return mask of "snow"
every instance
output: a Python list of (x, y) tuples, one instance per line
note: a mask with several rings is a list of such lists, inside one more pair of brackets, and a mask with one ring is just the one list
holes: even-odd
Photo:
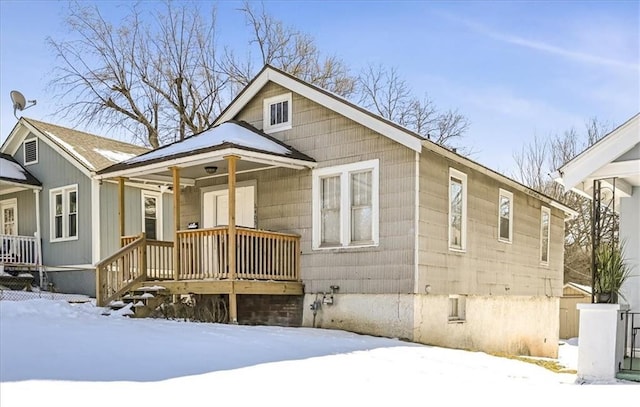
[(126, 163), (136, 163), (175, 155), (204, 148), (217, 146), (226, 143), (230, 143), (245, 147), (272, 153), (277, 154), (291, 154), (290, 150), (284, 146), (260, 135), (238, 124), (230, 122), (226, 122), (199, 134), (188, 138), (184, 140), (131, 159)]
[(52, 133), (47, 131), (46, 134), (57, 143), (66, 149), (70, 153), (73, 155), (80, 161), (88, 168), (92, 170), (95, 168), (92, 163), (79, 153), (75, 149), (74, 147), (58, 137)]
[(117, 163), (127, 160), (136, 156), (136, 154), (127, 153), (123, 152), (107, 150), (96, 148), (92, 149), (97, 153), (101, 155), (110, 161)]
[[(39, 299), (27, 301), (0, 301), (0, 404), (4, 407), (44, 405), (49, 406), (194, 405), (253, 406), (449, 406), (470, 405), (514, 406), (572, 405), (589, 406), (637, 398), (640, 385), (575, 385), (575, 374), (556, 373), (530, 363), (473, 352), (434, 347), (334, 330), (212, 324), (152, 319), (128, 319), (115, 312), (108, 316), (100, 315), (105, 310), (90, 303), (77, 304)], [(562, 342), (559, 361), (574, 367), (576, 362), (575, 346)]]
[(10, 160), (0, 157), (0, 177), (12, 179), (17, 180), (25, 180), (27, 179), (23, 169), (19, 164)]

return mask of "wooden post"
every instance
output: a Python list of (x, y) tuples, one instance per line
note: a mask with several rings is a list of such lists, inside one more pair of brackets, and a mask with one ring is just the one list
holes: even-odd
[(173, 179), (173, 195), (174, 217), (174, 235), (173, 258), (174, 280), (179, 280), (180, 270), (180, 246), (178, 238), (178, 232), (180, 229), (180, 167), (171, 167)]
[(125, 235), (125, 204), (124, 200), (125, 196), (125, 177), (118, 177), (118, 194), (119, 220), (120, 246), (123, 247), (122, 239)]
[(228, 185), (229, 189), (228, 194), (228, 223), (229, 237), (228, 252), (229, 278), (231, 281), (231, 289), (229, 295), (229, 307), (230, 323), (237, 324), (237, 297), (235, 291), (234, 281), (236, 280), (236, 162), (239, 157), (231, 155), (225, 157), (228, 165)]

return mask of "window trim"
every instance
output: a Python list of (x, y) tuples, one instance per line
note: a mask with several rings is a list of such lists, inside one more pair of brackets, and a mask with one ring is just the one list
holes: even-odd
[[(513, 210), (514, 206), (513, 197), (513, 193), (504, 189), (500, 188), (499, 190), (498, 205), (498, 226), (497, 230), (498, 240), (504, 243), (512, 244), (513, 240)], [(503, 238), (500, 233), (501, 233), (501, 225), (500, 223), (502, 218), (500, 208), (501, 210), (501, 202), (503, 196), (509, 199), (509, 238)]]
[[(329, 250), (374, 247), (379, 246), (379, 159), (370, 160), (317, 169), (312, 172), (312, 246), (313, 250)], [(372, 241), (360, 244), (351, 242), (351, 174), (369, 170), (372, 172), (371, 179), (372, 184), (371, 188), (372, 234)], [(323, 246), (321, 242), (322, 235), (321, 224), (321, 179), (330, 176), (340, 176), (340, 182), (340, 241), (339, 245)]]
[[(265, 98), (263, 102), (263, 131), (267, 133), (287, 130), (292, 128), (292, 115), (293, 111), (292, 106), (292, 92), (279, 95), (273, 97)], [(288, 121), (280, 123), (273, 125), (270, 124), (270, 110), (271, 105), (283, 102), (288, 102)]]
[[(466, 295), (454, 294), (456, 295), (449, 295), (447, 302), (447, 315), (449, 323), (462, 323), (466, 322)], [(457, 299), (456, 316), (450, 316), (451, 306), (451, 300)]]
[[(551, 212), (549, 207), (541, 206), (540, 227), (540, 238), (539, 242), (540, 246), (539, 260), (541, 265), (548, 266), (550, 258), (550, 254), (551, 222)], [(543, 229), (544, 231), (543, 224), (544, 226), (543, 220), (545, 212), (548, 216), (547, 241), (547, 245), (546, 262), (543, 258)]]
[[(467, 175), (464, 173), (454, 168), (450, 167), (447, 185), (448, 196), (447, 209), (448, 214), (447, 218), (448, 226), (448, 250), (456, 252), (466, 252), (467, 246)], [(461, 244), (459, 248), (452, 245), (451, 232), (451, 219), (452, 215), (451, 210), (451, 204), (452, 200), (451, 191), (451, 178), (455, 178), (460, 180), (462, 184), (462, 205), (461, 238)]]
[[(80, 229), (79, 209), (80, 205), (80, 197), (78, 191), (78, 184), (72, 184), (48, 190), (49, 192), (50, 237), (50, 242), (59, 242), (77, 240), (79, 239)], [(68, 226), (69, 214), (69, 207), (68, 209), (69, 199), (68, 197), (71, 192), (76, 192), (76, 236), (69, 236)], [(62, 215), (63, 219), (62, 226), (62, 238), (55, 238), (55, 195), (62, 194)]]
[[(25, 166), (28, 165), (37, 164), (39, 160), (39, 142), (37, 137), (31, 137), (33, 138), (25, 139), (22, 144), (23, 150), (23, 163)], [(27, 161), (26, 148), (26, 144), (31, 142), (35, 142), (36, 159), (33, 161)]]
[(145, 214), (145, 197), (151, 197), (156, 199), (156, 240), (161, 241), (163, 240), (163, 230), (162, 215), (163, 207), (162, 203), (163, 199), (163, 194), (159, 192), (152, 191), (146, 190), (141, 190), (141, 227), (142, 232), (146, 232)]

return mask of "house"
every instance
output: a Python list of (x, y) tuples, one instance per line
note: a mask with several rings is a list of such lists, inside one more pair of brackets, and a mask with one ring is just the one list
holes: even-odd
[[(118, 209), (111, 204), (117, 200), (118, 184), (95, 180), (95, 171), (149, 150), (145, 148), (24, 117), (16, 124), (0, 149), (2, 159), (0, 169), (0, 203), (3, 215), (3, 241), (36, 242), (42, 255), (36, 258), (14, 253), (24, 263), (42, 264), (53, 289), (62, 292), (95, 295), (95, 262), (116, 251), (121, 246), (116, 222)], [(172, 234), (172, 225), (154, 219), (156, 210), (172, 211), (171, 193), (157, 184), (150, 186), (130, 180), (126, 186), (128, 199), (125, 205), (138, 210), (133, 211), (126, 232), (133, 234), (146, 230), (149, 236), (161, 238)], [(14, 260), (6, 267), (23, 267)], [(36, 245), (32, 243), (24, 246), (23, 251)]]
[[(97, 171), (97, 180), (173, 180), (174, 224), (171, 271), (148, 257), (142, 265), (143, 248), (153, 248), (140, 236), (98, 266), (98, 303), (104, 305), (137, 288), (160, 285), (170, 294), (221, 295), (228, 300), (230, 321), (243, 324), (272, 323), (341, 329), (451, 347), (556, 357), (558, 342), (559, 299), (562, 294), (564, 221), (572, 211), (556, 201), (348, 101), (267, 65), (219, 116), (213, 129)], [(118, 222), (128, 223), (128, 212), (123, 212)]]
[(560, 299), (560, 320), (559, 325), (560, 339), (568, 339), (578, 337), (579, 329), (579, 316), (577, 304), (587, 303), (591, 303), (592, 292), (591, 287), (571, 282), (567, 282), (563, 287), (563, 293)]

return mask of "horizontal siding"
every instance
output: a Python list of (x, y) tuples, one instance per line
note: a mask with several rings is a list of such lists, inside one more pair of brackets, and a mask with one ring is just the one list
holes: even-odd
[[(564, 227), (563, 214), (560, 210), (552, 208), (550, 265), (546, 266), (539, 264), (541, 201), (522, 192), (515, 190), (496, 180), (431, 152), (425, 150), (422, 154), (420, 164), (419, 253), (419, 269), (418, 292), (423, 292), (429, 285), (432, 293), (447, 294), (492, 295), (548, 295), (559, 296), (562, 291), (562, 278)], [(467, 248), (465, 254), (448, 250), (448, 179), (450, 166), (467, 174)], [(509, 244), (498, 241), (497, 217), (499, 188), (511, 191), (514, 195), (513, 243)]]

